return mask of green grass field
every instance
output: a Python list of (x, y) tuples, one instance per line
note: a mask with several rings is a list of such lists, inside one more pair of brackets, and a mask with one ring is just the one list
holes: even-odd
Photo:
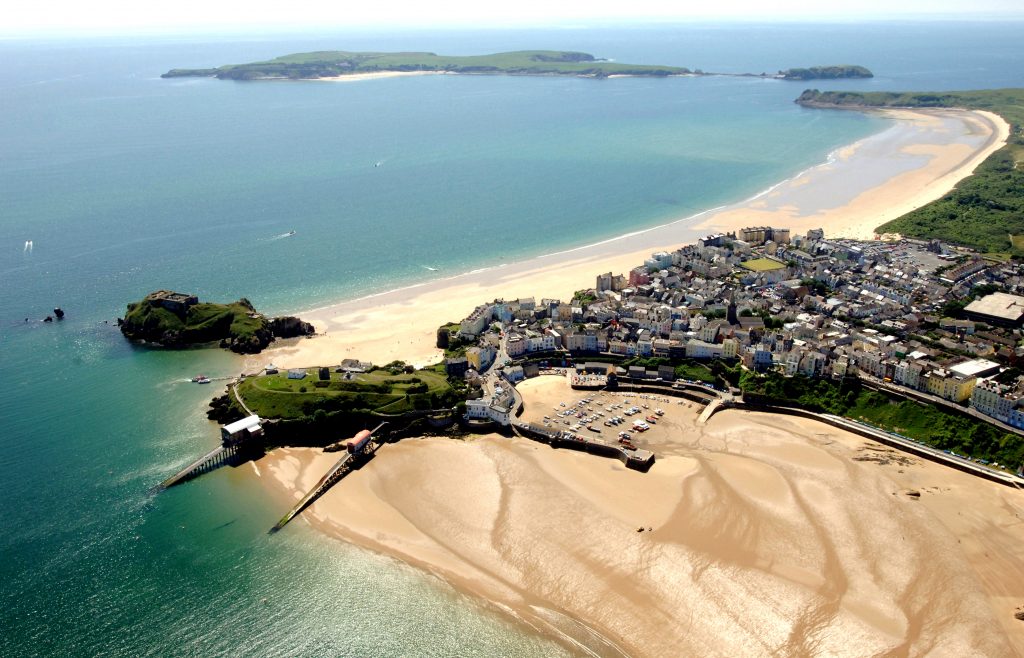
[(313, 415), (318, 409), (326, 412), (359, 410), (385, 413), (399, 413), (419, 409), (446, 407), (454, 404), (453, 393), (443, 373), (432, 368), (417, 371), (412, 374), (393, 375), (384, 369), (353, 375), (349, 378), (342, 373), (331, 372), (329, 380), (320, 381), (318, 368), (309, 368), (305, 379), (288, 379), (287, 372), (245, 379), (237, 387), (239, 394), (252, 411), (263, 417), (295, 419)]
[(746, 269), (756, 272), (772, 271), (785, 268), (785, 265), (776, 261), (766, 258), (759, 258), (741, 262), (740, 266)]

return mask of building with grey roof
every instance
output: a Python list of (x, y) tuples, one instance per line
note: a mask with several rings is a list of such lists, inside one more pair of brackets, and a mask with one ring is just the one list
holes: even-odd
[(975, 300), (966, 306), (964, 310), (965, 315), (970, 319), (980, 321), (999, 326), (1021, 326), (1024, 321), (1024, 297), (1000, 292), (995, 292)]

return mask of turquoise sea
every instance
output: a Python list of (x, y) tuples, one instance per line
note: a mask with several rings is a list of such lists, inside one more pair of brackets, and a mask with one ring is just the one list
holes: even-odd
[[(1020, 23), (969, 22), (820, 25), (712, 25), (518, 31), (422, 31), (0, 41), (0, 374), (0, 469), (4, 521), (0, 544), (0, 655), (549, 656), (567, 651), (410, 567), (319, 535), (299, 522), (273, 538), (265, 533), (284, 510), (244, 474), (227, 468), (154, 497), (148, 488), (217, 443), (217, 428), (203, 416), (211, 390), (182, 381), (199, 372), (212, 376), (238, 373), (244, 361), (215, 349), (170, 353), (129, 346), (113, 325), (127, 303), (158, 287), (190, 291), (212, 301), (247, 297), (268, 313), (293, 312), (443, 276), (592, 242), (749, 196), (825, 159), (831, 150), (884, 128), (884, 121), (854, 113), (805, 110), (792, 104), (804, 83), (738, 78), (588, 80), (544, 78), (429, 76), (349, 83), (295, 82), (242, 83), (158, 78), (166, 69), (246, 62), (309, 49), (424, 50), (457, 55), (530, 48), (575, 49), (626, 62), (672, 64), (723, 72), (758, 72), (805, 65), (857, 62), (876, 71), (874, 80), (814, 83), (819, 88), (923, 90), (1024, 86), (1024, 51), (1019, 48)], [(61, 324), (39, 322), (58, 304), (69, 314)]]

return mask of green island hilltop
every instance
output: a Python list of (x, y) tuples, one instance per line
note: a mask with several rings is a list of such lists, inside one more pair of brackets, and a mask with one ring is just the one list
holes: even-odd
[(832, 66), (820, 66), (805, 68), (791, 68), (780, 72), (778, 77), (788, 80), (840, 79), (861, 79), (874, 77), (872, 72), (863, 66), (853, 65), (834, 65)]
[(688, 69), (680, 67), (649, 65), (635, 65), (604, 61), (583, 52), (539, 51), (520, 51), (474, 56), (444, 56), (428, 52), (400, 52), (394, 53), (372, 52), (322, 51), (286, 55), (267, 61), (205, 69), (173, 69), (162, 76), (166, 78), (192, 76), (216, 77), (220, 79), (245, 80), (270, 79), (314, 79), (360, 73), (403, 72), (435, 72), (471, 74), (542, 75), (587, 76), (601, 78), (617, 75), (660, 77), (692, 73)]
[[(588, 53), (567, 51), (529, 50), (470, 56), (446, 56), (428, 52), (370, 52), (324, 51), (290, 54), (266, 61), (198, 69), (173, 69), (163, 74), (164, 78), (187, 77), (213, 77), (230, 80), (319, 79), (355, 74), (394, 72), (425, 72), (492, 75), (575, 76), (579, 77), (606, 78), (614, 76), (661, 77), (692, 75), (722, 75), (675, 66), (628, 64), (599, 59)], [(872, 73), (862, 66), (842, 65), (790, 69), (773, 74), (738, 74), (744, 76), (799, 80), (873, 77)]]
[(795, 102), (806, 107), (862, 109), (869, 108), (958, 108), (990, 111), (1002, 117), (1012, 126), (1006, 145), (987, 158), (974, 172), (943, 197), (877, 228), (878, 233), (897, 233), (916, 238), (939, 239), (971, 247), (997, 257), (1024, 257), (1024, 172), (1019, 165), (1024, 159), (1024, 89), (1007, 89), (937, 92), (866, 92), (820, 91), (812, 89), (803, 92)]
[(200, 303), (196, 295), (160, 290), (149, 294), (141, 301), (128, 304), (125, 317), (117, 321), (124, 337), (168, 348), (181, 348), (217, 342), (223, 347), (239, 353), (258, 353), (276, 339), (311, 335), (315, 332), (313, 326), (294, 317), (267, 318), (256, 310), (249, 300), (244, 298), (232, 303)]

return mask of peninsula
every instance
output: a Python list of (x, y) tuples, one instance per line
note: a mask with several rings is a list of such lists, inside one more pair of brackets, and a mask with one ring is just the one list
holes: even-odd
[(294, 317), (281, 317), (269, 319), (256, 311), (250, 301), (244, 298), (230, 304), (200, 303), (196, 295), (160, 290), (149, 294), (143, 300), (128, 305), (125, 317), (117, 321), (121, 331), (127, 338), (170, 348), (182, 348), (219, 341), (220, 346), (238, 353), (251, 354), (260, 352), (277, 338), (286, 338), (313, 335), (313, 326)]
[(986, 253), (1018, 257), (1024, 256), (1024, 197), (1020, 194), (1024, 186), (1024, 173), (1018, 165), (1024, 158), (1024, 138), (1020, 132), (1024, 121), (1024, 89), (1009, 89), (939, 92), (863, 92), (805, 90), (795, 102), (807, 107), (863, 110), (867, 109), (906, 108), (938, 111), (943, 108), (962, 108), (996, 113), (1012, 125), (1007, 143), (978, 166), (972, 176), (963, 180), (951, 191), (935, 201), (885, 223), (875, 229), (879, 233), (897, 233), (918, 238), (944, 240), (967, 246)]
[[(626, 64), (597, 58), (587, 52), (531, 50), (472, 56), (446, 56), (428, 52), (370, 52), (324, 51), (290, 54), (266, 61), (199, 69), (173, 69), (163, 74), (163, 78), (190, 77), (213, 77), (230, 80), (321, 79), (352, 79), (356, 76), (438, 73), (492, 75), (569, 76), (598, 78), (622, 76), (641, 77), (662, 77), (692, 75), (738, 75), (712, 73), (675, 66)], [(868, 69), (854, 65), (839, 65), (789, 69), (773, 74), (737, 74), (744, 77), (760, 77), (787, 80), (800, 80), (874, 77)]]

